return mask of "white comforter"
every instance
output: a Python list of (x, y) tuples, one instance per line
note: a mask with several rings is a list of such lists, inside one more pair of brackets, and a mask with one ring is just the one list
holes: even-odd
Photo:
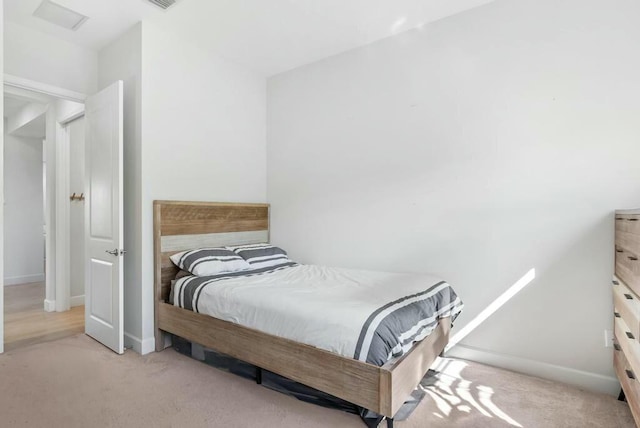
[[(383, 330), (383, 335), (389, 328), (379, 328), (386, 319), (395, 331), (391, 334), (398, 340), (386, 349), (385, 360), (406, 352), (414, 342), (423, 339), (434, 329), (440, 317), (456, 316), (462, 308), (462, 303), (447, 283), (429, 275), (424, 275), (341, 269), (310, 265), (296, 265), (256, 275), (227, 278), (207, 278), (187, 277), (176, 281), (174, 288), (174, 304), (267, 333), (310, 345), (349, 357), (366, 361), (374, 338)], [(394, 312), (416, 312), (420, 312), (419, 318), (406, 322), (388, 316)], [(369, 361), (381, 365), (385, 361), (377, 361)], [(422, 305), (418, 310), (417, 303)]]

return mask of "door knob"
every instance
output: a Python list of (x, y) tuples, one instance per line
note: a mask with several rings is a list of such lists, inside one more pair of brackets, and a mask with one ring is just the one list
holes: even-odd
[(119, 250), (117, 249), (110, 251), (109, 250), (105, 250), (106, 253), (116, 256), (119, 254)]

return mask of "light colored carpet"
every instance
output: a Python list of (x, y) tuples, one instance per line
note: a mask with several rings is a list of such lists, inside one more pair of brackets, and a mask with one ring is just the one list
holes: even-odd
[[(220, 371), (170, 350), (142, 357), (131, 351), (120, 357), (82, 334), (60, 340), (10, 351), (0, 358), (0, 425), (8, 427), (239, 427), (365, 427), (357, 416), (304, 403), (228, 373)], [(417, 427), (634, 427), (628, 407), (612, 397), (583, 391), (564, 385), (460, 360), (444, 359), (442, 372), (433, 386), (427, 388), (428, 395), (408, 420), (396, 424), (400, 428)]]

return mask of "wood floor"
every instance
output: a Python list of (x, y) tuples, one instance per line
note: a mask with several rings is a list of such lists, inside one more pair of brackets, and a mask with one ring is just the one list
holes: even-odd
[(43, 308), (45, 296), (44, 282), (9, 286), (4, 287), (5, 312), (5, 352), (29, 345), (58, 339), (84, 332), (84, 306), (77, 306), (66, 312), (45, 312)]

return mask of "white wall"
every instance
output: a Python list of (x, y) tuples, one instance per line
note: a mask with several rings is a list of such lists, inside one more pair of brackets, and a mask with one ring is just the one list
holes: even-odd
[(78, 46), (37, 31), (9, 22), (4, 22), (4, 52), (5, 56), (4, 73), (78, 92), (88, 94), (94, 93), (97, 88), (97, 53), (89, 49)]
[(152, 204), (155, 199), (242, 201), (266, 201), (266, 81), (264, 77), (199, 49), (189, 40), (181, 39), (168, 14), (159, 21), (144, 22), (101, 51), (99, 55), (99, 87), (103, 88), (117, 79), (124, 80), (125, 102), (125, 246), (128, 252), (125, 259), (125, 343), (143, 354), (154, 350), (153, 249), (153, 227)]
[(44, 220), (43, 197), (43, 139), (16, 137), (5, 133), (4, 138), (4, 160), (6, 164), (4, 170), (4, 225), (5, 229), (4, 242), (5, 260), (4, 281), (5, 285), (12, 285), (44, 281), (44, 243), (43, 226)]
[(103, 89), (118, 80), (123, 80), (124, 85), (124, 234), (126, 254), (124, 258), (124, 316), (125, 346), (132, 347), (142, 353), (142, 323), (143, 311), (142, 307), (141, 252), (141, 198), (141, 66), (142, 28), (140, 23), (99, 52), (99, 88)]
[[(26, 105), (10, 117), (7, 117), (6, 123), (7, 133), (13, 134), (21, 128), (26, 126), (36, 120), (45, 113), (47, 109), (47, 105), (40, 103), (35, 103), (35, 102)], [(44, 130), (39, 130), (40, 135)], [(38, 135), (31, 135), (29, 137), (34, 137)]]
[(640, 3), (629, 1), (566, 0), (561, 2), (531, 0), (514, 2), (500, 1), (275, 77), (268, 81), (268, 198), (272, 205), (272, 240), (290, 251), (292, 257), (302, 262), (394, 271), (433, 272), (451, 281), (467, 306), (457, 325), (458, 331), (533, 267), (537, 278), (468, 336), (453, 353), (477, 359), (510, 361), (511, 368), (562, 379), (595, 389), (613, 392), (619, 386), (613, 378), (611, 350), (604, 347), (604, 329), (612, 329), (611, 279), (613, 263), (613, 209), (640, 206), (640, 127), (640, 57), (635, 54), (640, 36)]
[(142, 103), (142, 277), (143, 333), (144, 338), (153, 337), (153, 241), (152, 202), (157, 199), (262, 202), (266, 200), (266, 81), (264, 77), (241, 66), (217, 57), (209, 51), (197, 48), (197, 40), (186, 40), (180, 37), (181, 31), (171, 20), (171, 14), (165, 14), (160, 19), (143, 24)]

